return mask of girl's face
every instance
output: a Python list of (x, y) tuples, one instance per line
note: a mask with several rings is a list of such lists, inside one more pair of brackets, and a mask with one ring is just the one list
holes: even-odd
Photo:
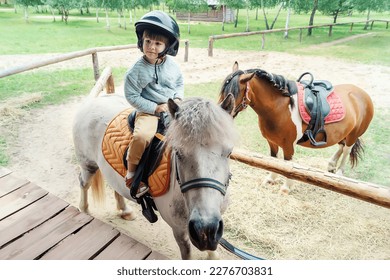
[(154, 64), (158, 58), (158, 54), (164, 51), (166, 47), (166, 46), (165, 42), (161, 40), (155, 39), (154, 40), (147, 36), (146, 35), (143, 39), (143, 54), (144, 52), (146, 58), (149, 63)]

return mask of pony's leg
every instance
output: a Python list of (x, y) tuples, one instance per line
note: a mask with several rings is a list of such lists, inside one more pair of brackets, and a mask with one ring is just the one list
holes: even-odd
[(352, 146), (349, 146), (345, 145), (342, 150), (342, 158), (338, 169), (337, 170), (336, 174), (339, 175), (343, 176), (344, 171), (347, 158), (349, 155), (352, 148)]
[(126, 220), (133, 220), (136, 218), (136, 214), (134, 212), (131, 207), (130, 207), (126, 204), (125, 200), (122, 195), (121, 195), (115, 191), (114, 192), (115, 197), (117, 208), (117, 209), (121, 211), (121, 218), (125, 219)]
[(293, 185), (293, 180), (292, 180), (288, 178), (286, 178), (283, 185), (280, 188), (279, 193), (282, 194), (287, 194), (285, 195), (289, 194), (291, 186)]
[[(278, 174), (273, 172), (270, 172), (270, 173), (266, 178), (263, 183), (264, 184), (275, 184)], [(277, 158), (278, 154), (279, 147), (271, 142), (267, 141), (269, 145), (270, 149), (270, 153), (271, 157)]]
[(207, 257), (208, 260), (218, 260), (220, 259), (219, 256), (218, 252), (216, 250), (214, 251), (207, 251), (208, 256)]
[(88, 170), (82, 168), (80, 174), (79, 173), (80, 191), (81, 189), (80, 195), (79, 210), (83, 212), (87, 212), (89, 206), (88, 201), (88, 190), (92, 183), (92, 179), (95, 174), (96, 171), (92, 171)]
[(192, 259), (191, 245), (187, 232), (180, 230), (174, 230), (173, 228), (173, 233), (176, 241), (179, 247), (181, 254), (182, 259), (184, 260), (188, 260)]
[(338, 145), (338, 149), (333, 155), (329, 161), (328, 166), (328, 172), (335, 173), (337, 169), (337, 164), (341, 155), (343, 154), (344, 143), (339, 143)]

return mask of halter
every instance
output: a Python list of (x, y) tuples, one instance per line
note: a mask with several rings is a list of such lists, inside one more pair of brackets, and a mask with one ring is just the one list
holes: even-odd
[(251, 101), (249, 97), (248, 98), (249, 89), (250, 91), (250, 87), (249, 80), (246, 84), (246, 88), (245, 93), (240, 104), (234, 108), (233, 114), (233, 118), (234, 117), (240, 112), (246, 109), (250, 103)]
[(226, 195), (226, 191), (229, 184), (229, 180), (231, 176), (231, 174), (229, 174), (229, 176), (228, 180), (225, 185), (217, 180), (210, 178), (198, 178), (190, 180), (184, 183), (180, 180), (180, 178), (178, 170), (178, 166), (177, 153), (175, 153), (175, 159), (176, 177), (178, 182), (180, 186), (181, 192), (184, 193), (191, 189), (205, 187), (212, 188), (221, 192), (224, 197)]

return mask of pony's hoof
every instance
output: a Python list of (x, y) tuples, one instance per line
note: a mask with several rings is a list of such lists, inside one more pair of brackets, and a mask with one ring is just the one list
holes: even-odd
[(262, 185), (275, 185), (276, 181), (275, 183), (275, 180), (269, 177), (268, 177), (263, 181)]
[(288, 187), (284, 186), (282, 186), (279, 191), (279, 194), (284, 195), (289, 195), (290, 189)]
[(80, 204), (79, 207), (80, 212), (88, 213), (88, 209), (89, 205), (84, 205)]
[(214, 251), (207, 251), (208, 254), (207, 257), (208, 260), (218, 260), (220, 259), (219, 256), (218, 252)]
[(130, 221), (134, 220), (136, 218), (136, 214), (132, 212), (124, 212), (126, 213), (122, 213), (121, 216), (122, 219)]

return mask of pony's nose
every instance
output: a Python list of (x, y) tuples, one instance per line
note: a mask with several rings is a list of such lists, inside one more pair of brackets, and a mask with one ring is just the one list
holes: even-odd
[(202, 251), (206, 250), (210, 250), (212, 251), (216, 249), (221, 238), (223, 233), (223, 220), (215, 218), (211, 221), (206, 221), (198, 219), (191, 219), (189, 222), (189, 230), (190, 238), (192, 242), (195, 247)]

